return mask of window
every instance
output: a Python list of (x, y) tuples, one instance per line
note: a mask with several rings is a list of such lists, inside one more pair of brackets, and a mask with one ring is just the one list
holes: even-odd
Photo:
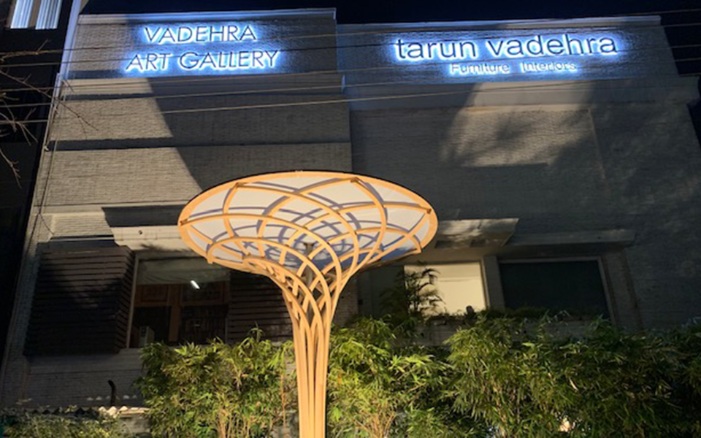
[(386, 291), (396, 286), (399, 277), (403, 272), (403, 266), (389, 265), (363, 271), (357, 275), (358, 295), (358, 308), (360, 314), (377, 318), (384, 316), (387, 312), (387, 307), (384, 298)]
[(486, 309), (486, 302), (482, 278), (480, 263), (475, 262), (471, 263), (461, 263), (430, 265), (405, 265), (405, 273), (420, 272), (425, 269), (432, 269), (436, 276), (433, 284), (442, 302), (437, 307), (437, 311), (452, 314), (464, 314), (468, 305), (475, 311), (480, 311)]
[(61, 8), (61, 0), (15, 0), (10, 17), (9, 27), (15, 29), (35, 28), (36, 29), (54, 29), (58, 26), (58, 22)]
[(509, 309), (527, 308), (544, 309), (554, 311), (566, 311), (574, 315), (599, 315), (608, 316), (609, 312), (603, 280), (598, 259), (578, 259), (580, 260), (506, 261), (500, 262), (500, 272), (505, 305)]
[(244, 338), (256, 327), (262, 330), (266, 338), (274, 341), (285, 340), (291, 338), (291, 325), (280, 289), (267, 278), (224, 268), (207, 262), (202, 258), (141, 259), (138, 264), (136, 285), (134, 290), (133, 307), (129, 344), (130, 348), (138, 348), (152, 342), (162, 342), (172, 345), (187, 343), (204, 343), (216, 338), (229, 342), (237, 342)]
[(387, 302), (388, 290), (394, 288), (402, 278), (401, 273), (409, 274), (413, 272), (421, 272), (428, 268), (436, 272), (433, 286), (441, 300), (432, 313), (464, 314), (468, 306), (477, 311), (483, 310), (486, 306), (486, 301), (481, 269), (481, 264), (477, 262), (425, 265), (387, 266), (362, 272), (358, 277), (359, 295), (360, 299), (359, 306), (361, 314), (383, 317), (392, 305)]
[(169, 344), (180, 344), (188, 342), (203, 343), (215, 338), (225, 339), (225, 325), (228, 308), (229, 294), (229, 275), (226, 269), (213, 265), (208, 265), (204, 259), (178, 259), (145, 260), (139, 263), (134, 299), (130, 341), (130, 348), (142, 347), (151, 342), (157, 341)]

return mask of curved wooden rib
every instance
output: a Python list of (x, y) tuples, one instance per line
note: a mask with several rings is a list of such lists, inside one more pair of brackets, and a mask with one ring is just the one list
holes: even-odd
[[(402, 255), (417, 253), (431, 240), (437, 228), (437, 219), (430, 205), (416, 194), (390, 183), (373, 178), (333, 172), (296, 172), (256, 176), (224, 184), (202, 194), (191, 201), (182, 212), (179, 223), (181, 236), (190, 247), (209, 261), (232, 268), (270, 277), (281, 290), (292, 322), (298, 389), (300, 436), (306, 438), (325, 437), (326, 378), (327, 374), (330, 330), (340, 294), (350, 278), (362, 268), (380, 261), (400, 248), (408, 246)], [(238, 213), (230, 208), (241, 191), (275, 195), (276, 201), (259, 213)], [(366, 200), (346, 205), (324, 202), (315, 192), (344, 184), (351, 186)], [(388, 222), (388, 209), (424, 213), (412, 226), (405, 228)], [(221, 210), (191, 217), (200, 203), (223, 191), (227, 191)], [(322, 177), (321, 181), (298, 188), (268, 184), (276, 179), (295, 177)], [(300, 201), (315, 210), (315, 217), (299, 212), (295, 219), (275, 217), (296, 201)], [(388, 189), (408, 197), (412, 202), (385, 202), (377, 196), (378, 188)], [(196, 227), (213, 222), (222, 224), (226, 236), (208, 236)], [(374, 212), (373, 223), (363, 227), (349, 219), (350, 214)], [(256, 223), (256, 233), (237, 234), (235, 224), (237, 220)], [(265, 237), (268, 227), (288, 227), (292, 233), (278, 233), (279, 238)], [(387, 233), (398, 236), (390, 245), (382, 244)], [(325, 238), (318, 232), (331, 229), (339, 232)], [(360, 242), (361, 236), (373, 240), (364, 246)], [(427, 226), (425, 234), (417, 239), (417, 232)], [(306, 243), (304, 252), (299, 247), (298, 242)], [(200, 247), (193, 236), (207, 245)]]

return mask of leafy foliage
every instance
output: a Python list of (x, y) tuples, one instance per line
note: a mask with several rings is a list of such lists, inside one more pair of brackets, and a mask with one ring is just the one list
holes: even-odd
[(469, 436), (469, 430), (457, 431), (455, 425), (448, 425), (440, 406), (435, 406), (430, 402), (436, 400), (446, 380), (447, 365), (422, 347), (399, 344), (391, 326), (381, 321), (364, 319), (358, 321), (351, 327), (337, 330), (332, 339), (329, 376), (329, 404), (328, 423), (334, 437), (362, 437), (383, 438), (391, 435), (402, 436)]
[(490, 319), (481, 317), (472, 326), (455, 334), (449, 341), (451, 351), (448, 361), (454, 368), (454, 386), (461, 389), (446, 392), (454, 401), (455, 408), (469, 415), (485, 420), (500, 436), (551, 436), (563, 431), (574, 437), (609, 436), (644, 437), (671, 436), (698, 436), (700, 415), (701, 388), (695, 380), (694, 364), (701, 346), (698, 328), (666, 334), (627, 334), (602, 321), (594, 322), (584, 336), (574, 339), (559, 339), (549, 335), (557, 323), (544, 319), (536, 324), (502, 318)]
[(206, 345), (186, 345), (175, 349), (159, 344), (150, 345), (143, 352), (145, 375), (138, 383), (150, 412), (153, 433), (158, 436), (177, 437), (245, 437), (266, 436), (276, 425), (286, 423), (288, 410), (296, 397), (293, 393), (294, 379), (287, 370), (287, 364), (291, 362), (291, 346), (288, 342), (279, 348), (268, 341), (262, 341), (258, 332), (237, 345), (230, 346), (219, 341)]
[(572, 390), (571, 416), (574, 420), (573, 436), (602, 436), (616, 434), (633, 437), (653, 436), (677, 436), (680, 409), (675, 405), (672, 390), (672, 372), (678, 365), (678, 357), (674, 347), (658, 336), (628, 335), (620, 332), (608, 324), (596, 324), (587, 336), (562, 346), (559, 366), (564, 378), (570, 382)]
[(57, 437), (68, 438), (120, 438), (128, 436), (119, 422), (114, 418), (102, 416), (91, 416), (79, 417), (69, 414), (63, 415), (56, 413), (52, 414), (32, 413), (21, 411), (12, 412), (4, 409), (0, 414), (0, 425), (6, 424), (5, 435), (14, 438), (53, 438)]
[[(701, 436), (701, 326), (691, 326), (667, 333), (631, 334), (620, 331), (606, 322), (596, 321), (576, 337), (564, 338), (563, 323), (552, 319), (529, 320), (478, 315), (448, 340), (447, 348), (431, 349), (417, 345), (386, 321), (362, 319), (350, 327), (334, 330), (329, 366), (327, 423), (330, 437), (461, 437), (570, 436), (690, 437)], [(290, 345), (276, 346), (255, 336), (233, 347), (218, 342), (205, 346), (188, 345), (174, 350), (157, 344), (144, 350), (145, 377), (141, 381), (141, 390), (150, 409), (154, 435), (176, 437), (245, 437), (268, 436), (276, 425), (288, 423), (288, 414), (294, 410), (294, 379), (288, 369), (292, 362)]]
[(430, 268), (425, 268), (420, 271), (400, 272), (395, 282), (394, 286), (384, 291), (382, 295), (382, 303), (387, 312), (386, 319), (392, 327), (396, 327), (403, 335), (415, 334), (418, 325), (424, 322), (429, 316), (438, 312), (439, 306), (442, 301), (437, 290), (434, 285), (438, 272)]
[(449, 339), (450, 353), (448, 360), (454, 371), (453, 389), (447, 390), (447, 396), (454, 398), (454, 405), (460, 412), (480, 418), (495, 428), (501, 436), (556, 436), (567, 409), (569, 397), (566, 381), (560, 378), (554, 351), (550, 347), (552, 341), (545, 330), (538, 330), (534, 336), (527, 336), (525, 323), (505, 318), (490, 320), (479, 318), (474, 326), (459, 332)]

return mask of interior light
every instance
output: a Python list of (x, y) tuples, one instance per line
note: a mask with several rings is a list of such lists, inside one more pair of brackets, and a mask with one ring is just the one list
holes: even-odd
[(199, 284), (194, 280), (190, 280), (190, 284), (194, 289), (199, 290), (200, 288)]

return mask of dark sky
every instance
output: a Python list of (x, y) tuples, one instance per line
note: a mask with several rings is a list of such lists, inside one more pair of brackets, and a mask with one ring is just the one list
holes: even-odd
[(96, 13), (205, 11), (228, 10), (259, 10), (334, 7), (338, 10), (337, 18), (340, 23), (397, 22), (502, 19), (589, 17), (594, 16), (664, 11), (684, 9), (701, 9), (700, 0), (586, 0), (582, 1), (562, 0), (508, 0), (504, 1), (446, 0), (335, 0), (198, 0), (91, 0), (85, 12)]
[(311, 8), (336, 8), (338, 23), (371, 23), (526, 19), (551, 18), (569, 18), (644, 14), (655, 13), (661, 16), (681, 74), (701, 74), (701, 0), (503, 0), (499, 1), (489, 0), (338, 0), (188, 0), (91, 0), (83, 11), (87, 13), (126, 13), (212, 11), (263, 10)]

